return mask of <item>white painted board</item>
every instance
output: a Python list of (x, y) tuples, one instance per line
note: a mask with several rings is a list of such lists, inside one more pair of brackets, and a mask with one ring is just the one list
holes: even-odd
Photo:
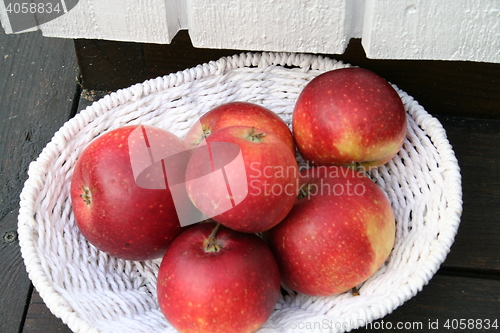
[[(265, 51), (342, 54), (352, 37), (362, 38), (362, 44), (369, 58), (378, 59), (408, 59), (463, 60), (500, 63), (500, 0), (442, 0), (438, 1), (418, 0), (271, 0), (265, 1), (235, 0), (80, 0), (76, 7), (60, 17), (25, 31), (41, 30), (44, 36), (51, 37), (100, 39), (166, 44), (170, 42), (180, 29), (187, 29), (195, 47)], [(4, 1), (0, 1), (0, 20), (6, 33), (12, 33)]]
[[(65, 14), (51, 21), (44, 23), (26, 31), (41, 30), (43, 35), (48, 37), (100, 39), (139, 42), (162, 43), (169, 43), (178, 31), (183, 28), (183, 22), (178, 18), (186, 16), (181, 12), (186, 8), (177, 4), (178, 0), (79, 0), (78, 4)], [(4, 3), (0, 0), (0, 17), (2, 25), (7, 33), (12, 33), (12, 31)]]
[(188, 18), (188, 31), (195, 47), (297, 52), (328, 53), (343, 53), (351, 37), (351, 14), (349, 10), (356, 1), (344, 0), (297, 0), (253, 1), (243, 0), (223, 1), (201, 0), (188, 0), (187, 14)]
[(445, 60), (464, 60), (490, 62), (500, 62), (500, 0), (453, 0), (439, 1), (417, 0), (366, 0), (365, 19), (362, 36), (362, 44), (369, 58), (380, 59), (422, 59)]

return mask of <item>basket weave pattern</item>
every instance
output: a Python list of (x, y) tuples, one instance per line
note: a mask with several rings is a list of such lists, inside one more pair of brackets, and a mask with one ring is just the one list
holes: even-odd
[[(351, 66), (340, 62), (318, 56), (288, 53), (246, 53), (227, 57), (170, 75), (147, 81), (113, 93), (94, 103), (65, 124), (29, 168), (29, 176), (21, 194), (18, 230), (22, 254), (31, 280), (48, 307), (75, 332), (175, 332), (160, 312), (156, 297), (156, 276), (161, 259), (143, 262), (124, 261), (109, 256), (97, 250), (85, 240), (76, 227), (69, 197), (70, 180), (76, 160), (88, 143), (102, 133), (125, 125), (146, 124), (161, 127), (182, 137), (198, 117), (219, 104), (234, 101), (247, 101), (262, 105), (274, 111), (290, 125), (294, 104), (301, 90), (313, 78), (325, 71)], [(415, 295), (432, 277), (449, 252), (459, 225), (462, 208), (461, 178), (458, 163), (441, 124), (409, 95), (395, 87), (402, 99), (408, 114), (408, 133), (403, 147), (396, 157), (388, 163), (370, 172), (370, 176), (388, 196), (396, 216), (396, 240), (393, 252), (382, 268), (359, 288), (360, 296), (354, 296), (349, 292), (329, 297), (311, 297), (290, 291), (278, 301), (275, 312), (259, 332), (299, 332), (298, 327), (307, 323), (316, 329), (307, 332), (339, 332), (351, 330), (386, 315)]]

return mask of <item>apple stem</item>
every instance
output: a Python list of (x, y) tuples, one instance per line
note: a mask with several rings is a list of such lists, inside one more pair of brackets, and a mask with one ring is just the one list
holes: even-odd
[(265, 133), (257, 132), (256, 132), (254, 127), (252, 127), (250, 132), (248, 135), (248, 140), (254, 142), (261, 142), (263, 137), (265, 136)]
[(217, 234), (218, 230), (220, 227), (220, 223), (217, 223), (216, 225), (209, 236), (209, 239), (214, 238), (215, 238), (216, 234)]
[(194, 145), (197, 146), (202, 142), (211, 134), (211, 130), (207, 129), (203, 129), (201, 134), (198, 140), (196, 141)]
[(208, 137), (211, 133), (211, 130), (206, 129), (204, 130), (203, 131), (203, 135), (202, 133), (203, 139), (204, 139)]
[(82, 186), (82, 189), (83, 193), (79, 196), (82, 198), (86, 205), (90, 206), (90, 205), (92, 202), (92, 196), (89, 188), (85, 186)]
[(298, 194), (298, 199), (301, 199), (307, 196), (308, 196), (309, 192), (310, 192), (310, 188), (311, 188), (309, 183), (305, 183), (300, 186)]
[(205, 241), (205, 251), (208, 252), (217, 252), (220, 250), (221, 246), (219, 242), (217, 241), (216, 236), (217, 232), (220, 227), (220, 223), (217, 223), (211, 233)]

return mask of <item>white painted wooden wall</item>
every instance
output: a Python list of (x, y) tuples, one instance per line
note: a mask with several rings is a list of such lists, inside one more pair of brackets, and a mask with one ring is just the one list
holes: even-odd
[[(272, 0), (81, 0), (74, 9), (56, 19), (29, 30), (40, 29), (45, 37), (85, 38), (157, 43), (169, 43), (179, 30), (187, 29), (195, 47), (269, 51), (300, 52), (337, 54), (343, 53), (351, 38), (360, 38), (368, 57), (375, 59), (412, 59), (465, 60), (500, 63), (500, 0)], [(0, 19), (3, 27), (7, 33), (12, 33), (4, 3), (0, 0)]]

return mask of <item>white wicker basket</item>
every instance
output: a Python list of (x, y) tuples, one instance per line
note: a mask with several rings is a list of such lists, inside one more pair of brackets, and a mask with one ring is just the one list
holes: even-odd
[[(156, 298), (156, 275), (160, 261), (134, 262), (115, 259), (98, 251), (83, 238), (76, 227), (69, 198), (70, 177), (78, 156), (90, 141), (103, 132), (128, 124), (150, 124), (169, 130), (182, 137), (200, 115), (219, 104), (236, 100), (253, 102), (270, 108), (290, 124), (294, 104), (302, 88), (314, 77), (325, 71), (350, 66), (330, 59), (311, 55), (284, 53), (245, 53), (205, 64), (114, 92), (83, 110), (60, 129), (29, 169), (29, 177), (21, 194), (18, 230), (22, 254), (31, 280), (50, 310), (76, 332), (175, 332), (160, 312)], [(360, 288), (360, 296), (354, 296), (349, 292), (331, 297), (312, 297), (294, 293), (279, 299), (275, 312), (259, 332), (334, 332), (349, 331), (388, 314), (412, 297), (430, 280), (448, 254), (459, 225), (462, 208), (461, 178), (458, 163), (441, 124), (411, 97), (396, 87), (408, 113), (408, 133), (403, 148), (393, 160), (370, 173), (373, 178), (389, 197), (396, 215), (397, 231), (395, 247), (386, 264)], [(312, 330), (298, 328), (313, 325)]]

